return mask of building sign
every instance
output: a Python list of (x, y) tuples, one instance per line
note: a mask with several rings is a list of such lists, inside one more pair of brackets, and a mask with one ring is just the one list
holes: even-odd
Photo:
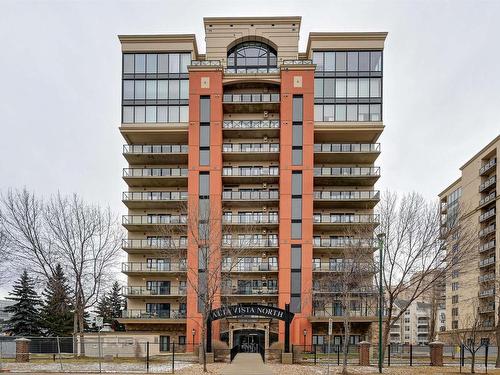
[(212, 310), (209, 315), (209, 320), (216, 320), (229, 317), (240, 316), (261, 316), (265, 317), (278, 319), (286, 322), (290, 324), (294, 316), (294, 314), (285, 310), (270, 306), (256, 305), (234, 305), (230, 306), (227, 306)]

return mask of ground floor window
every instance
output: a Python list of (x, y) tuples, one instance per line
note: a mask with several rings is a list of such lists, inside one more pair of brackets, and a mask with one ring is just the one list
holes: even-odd
[(179, 336), (178, 339), (178, 343), (181, 345), (185, 345), (186, 343), (186, 336)]
[(159, 345), (159, 351), (162, 352), (166, 352), (170, 351), (170, 336), (160, 336)]

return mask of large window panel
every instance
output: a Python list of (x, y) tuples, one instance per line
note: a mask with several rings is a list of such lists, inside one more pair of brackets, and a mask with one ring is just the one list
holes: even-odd
[(188, 67), (191, 63), (191, 54), (181, 54), (180, 57), (180, 72), (183, 73), (188, 73)]
[(169, 57), (169, 73), (179, 73), (180, 71), (180, 58), (179, 54), (170, 54)]
[(370, 97), (381, 97), (381, 79), (379, 78), (371, 78), (370, 81)]
[(347, 59), (347, 70), (350, 71), (358, 71), (358, 52), (348, 52)]
[(187, 106), (180, 106), (179, 109), (179, 121), (182, 122), (188, 122), (188, 116), (189, 118), (188, 111), (189, 107)]
[(160, 123), (167, 123), (168, 121), (168, 110), (166, 106), (161, 106), (157, 107), (157, 122)]
[(177, 80), (173, 80), (169, 82), (169, 99), (179, 99), (179, 81)]
[(164, 100), (168, 99), (168, 80), (159, 80), (158, 83), (158, 99), (160, 100)]
[(135, 107), (135, 111), (134, 122), (137, 123), (144, 123), (145, 121), (145, 107), (143, 106), (137, 106)]
[(314, 105), (314, 121), (316, 121), (320, 122), (324, 121), (323, 118), (323, 106), (321, 105)]
[(189, 81), (187, 80), (181, 80), (180, 83), (180, 99), (188, 99), (189, 97)]
[(325, 52), (325, 71), (335, 71), (336, 62), (335, 53), (331, 52)]
[(324, 53), (322, 52), (313, 52), (313, 64), (316, 64), (316, 71), (324, 71)]
[(169, 122), (179, 122), (179, 107), (177, 106), (169, 106)]
[(346, 88), (347, 80), (345, 79), (336, 79), (335, 84), (335, 89), (336, 97), (339, 98), (345, 98), (347, 93), (347, 86)]
[(155, 54), (147, 54), (147, 59), (146, 72), (149, 73), (156, 73), (157, 71), (157, 55)]
[(325, 79), (324, 80), (324, 97), (327, 98), (332, 98), (335, 96), (334, 83), (334, 79), (332, 78), (327, 78)]
[(369, 91), (370, 83), (369, 85), (370, 80), (367, 78), (360, 78), (359, 81), (359, 97), (362, 98), (368, 98), (370, 95), (370, 89)]
[(357, 105), (347, 105), (347, 121), (357, 121)]
[(136, 101), (137, 99), (141, 100), (145, 99), (145, 81), (143, 80), (138, 80), (136, 81), (135, 82), (135, 97)]
[(324, 105), (324, 121), (328, 122), (332, 122), (335, 121), (334, 108), (336, 107), (333, 105)]
[(134, 121), (134, 107), (129, 106), (125, 106), (124, 108), (123, 106), (123, 123), (133, 123)]
[(366, 51), (360, 51), (359, 54), (359, 71), (368, 72), (370, 69), (370, 52)]
[(123, 99), (128, 100), (133, 100), (134, 98), (134, 81), (130, 80), (124, 80), (123, 83)]
[(146, 83), (146, 99), (156, 99), (157, 95), (156, 88), (157, 90), (157, 81), (155, 80), (147, 80)]
[(335, 71), (346, 71), (347, 65), (347, 53), (345, 52), (336, 52), (335, 55)]
[(135, 58), (134, 54), (124, 54), (123, 57), (123, 73), (128, 74), (133, 74), (134, 72), (134, 58)]
[(358, 95), (358, 80), (356, 79), (348, 79), (347, 82), (347, 97), (352, 98), (356, 98)]
[(322, 79), (316, 78), (314, 81), (314, 97), (317, 98), (322, 98), (323, 96), (323, 85), (324, 79)]
[(148, 123), (152, 123), (157, 122), (156, 110), (156, 106), (147, 106), (146, 109), (146, 122)]
[(146, 55), (144, 54), (135, 54), (135, 73), (145, 73), (146, 63)]
[(335, 108), (335, 121), (346, 121), (346, 105), (336, 105)]
[(169, 65), (168, 60), (168, 54), (159, 54), (158, 57), (158, 73), (163, 74), (164, 74), (168, 73), (168, 69)]
[(381, 51), (374, 51), (370, 53), (371, 67), (371, 71), (381, 71), (382, 69), (382, 55)]

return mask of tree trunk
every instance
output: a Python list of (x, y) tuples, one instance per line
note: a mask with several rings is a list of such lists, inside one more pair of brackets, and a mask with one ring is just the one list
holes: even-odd
[(474, 352), (472, 352), (471, 355), (471, 373), (475, 373), (475, 357), (476, 353)]
[(389, 320), (389, 318), (388, 317), (386, 321), (383, 325), (383, 331), (382, 350), (382, 363), (385, 357), (385, 350), (388, 344), (389, 340), (390, 328), (391, 324)]
[(84, 332), (84, 312), (82, 307), (79, 307), (78, 319), (79, 329), (80, 349), (80, 355), (84, 357), (86, 353), (85, 351)]
[(344, 312), (344, 339), (342, 345), (343, 354), (342, 373), (344, 375), (348, 374), (347, 366), (348, 358), (348, 345), (350, 333), (349, 320), (349, 319)]
[(78, 327), (78, 317), (76, 309), (73, 313), (73, 346), (74, 356), (75, 358), (78, 354), (78, 343), (77, 339)]
[(203, 363), (203, 372), (207, 372), (206, 355), (206, 326), (204, 318), (203, 320), (201, 340), (202, 340), (201, 346)]

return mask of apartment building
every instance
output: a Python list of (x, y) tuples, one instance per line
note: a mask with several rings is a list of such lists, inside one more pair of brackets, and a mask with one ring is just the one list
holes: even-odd
[[(200, 318), (197, 291), (189, 281), (190, 274), (200, 277), (199, 250), (189, 231), (180, 229), (176, 235), (166, 236), (156, 228), (187, 223), (189, 207), (219, 208), (221, 213), (222, 245), (250, 244), (250, 253), (221, 259), (225, 264), (238, 264), (224, 281), (214, 307), (229, 305), (265, 305), (284, 309), (288, 304), (295, 315), (290, 330), (290, 344), (320, 344), (325, 342), (329, 319), (333, 319), (335, 343), (341, 342), (342, 309), (335, 300), (340, 288), (334, 277), (342, 273), (346, 263), (345, 248), (355, 243), (367, 262), (372, 262), (376, 243), (372, 235), (379, 219), (372, 213), (380, 197), (374, 185), (380, 176), (380, 168), (375, 164), (381, 149), (377, 141), (383, 130), (382, 111), (383, 52), (386, 33), (372, 32), (310, 33), (305, 51), (298, 51), (301, 17), (204, 18), (206, 53), (199, 53), (195, 35), (119, 35), (123, 53), (121, 133), (125, 140), (123, 154), (129, 165), (122, 172), (128, 188), (122, 196), (129, 213), (122, 218), (129, 235), (122, 243), (129, 260), (122, 265), (129, 281), (123, 292), (127, 299), (127, 308), (121, 320), (128, 332), (156, 334), (161, 348), (168, 350), (171, 342), (200, 342)], [(213, 325), (212, 338), (230, 345), (256, 343), (266, 347), (283, 344), (285, 326), (282, 321), (254, 316), (225, 318)], [(361, 302), (372, 297), (373, 274), (367, 272), (363, 279), (365, 284), (353, 300), (351, 343), (372, 339), (372, 324), (376, 319), (376, 308)], [(371, 233), (356, 237), (347, 230), (371, 227)], [(327, 277), (330, 281), (326, 289), (323, 282)]]
[[(460, 168), (461, 176), (443, 191), (439, 196), (441, 204), (442, 224), (444, 226), (457, 215), (457, 210), (461, 210), (460, 216), (465, 218), (467, 228), (474, 228), (477, 245), (474, 249), (474, 261), (458, 265), (451, 270), (446, 285), (446, 332), (442, 336), (450, 340), (453, 330), (469, 329), (478, 313), (484, 340), (488, 339), (496, 321), (495, 301), (497, 297), (496, 287), (499, 271), (497, 262), (499, 247), (497, 243), (499, 236), (499, 219), (496, 213), (499, 207), (497, 191), (498, 173), (497, 163), (500, 147), (500, 136), (497, 136)], [(453, 243), (453, 238), (447, 247), (447, 251), (455, 251), (458, 245)]]

